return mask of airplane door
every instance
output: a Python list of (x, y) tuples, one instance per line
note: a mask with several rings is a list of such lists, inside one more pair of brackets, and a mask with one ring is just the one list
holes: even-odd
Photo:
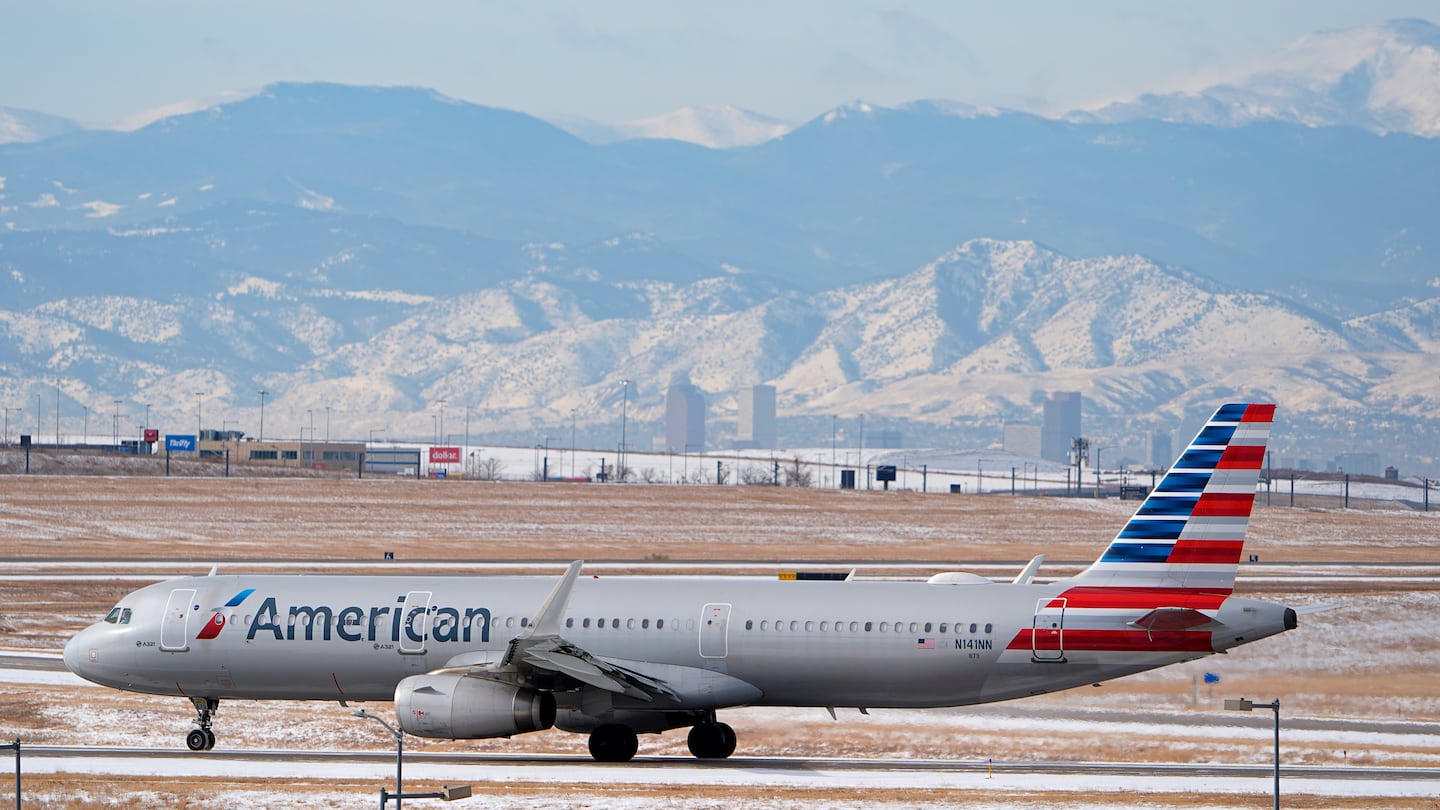
[(1032, 624), (1032, 660), (1039, 662), (1061, 662), (1065, 660), (1063, 640), (1064, 626), (1064, 616), (1067, 598), (1044, 598), (1038, 601)]
[(731, 604), (713, 603), (703, 606), (700, 630), (700, 657), (705, 658), (725, 658), (728, 653), (728, 626), (731, 609)]
[(191, 613), (196, 589), (173, 589), (170, 595), (162, 618), (160, 646), (161, 650), (175, 652), (183, 652), (188, 650), (188, 621)]
[(400, 654), (417, 655), (425, 654), (430, 626), (430, 604), (433, 593), (426, 591), (412, 591), (407, 594), (401, 609), (402, 613), (399, 647)]

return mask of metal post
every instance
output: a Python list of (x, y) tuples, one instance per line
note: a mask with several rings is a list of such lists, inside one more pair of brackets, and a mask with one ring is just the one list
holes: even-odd
[(1279, 810), (1280, 806), (1280, 701), (1278, 697), (1270, 704), (1274, 714), (1274, 810)]
[(18, 736), (12, 744), (8, 744), (0, 745), (0, 749), (11, 748), (15, 751), (15, 804), (16, 810), (21, 810), (22, 802), (21, 754), (21, 741)]

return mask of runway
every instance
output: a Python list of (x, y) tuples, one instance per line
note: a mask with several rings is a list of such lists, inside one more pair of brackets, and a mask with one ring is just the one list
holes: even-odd
[[(567, 786), (582, 792), (619, 785), (662, 785), (704, 787), (764, 786), (778, 789), (978, 791), (993, 795), (1012, 791), (1070, 793), (1078, 791), (1121, 794), (1125, 792), (1243, 794), (1269, 792), (1273, 770), (1265, 765), (865, 759), (736, 758), (720, 761), (699, 761), (684, 757), (641, 757), (629, 763), (597, 763), (583, 757), (407, 752), (403, 766), (407, 786), (471, 783), (477, 792), (502, 791), (521, 783)], [(28, 774), (150, 775), (156, 778), (282, 779), (321, 774), (338, 782), (384, 785), (394, 778), (395, 754), (389, 751), (346, 752), (281, 750), (216, 751), (196, 753), (178, 749), (111, 747), (25, 746), (24, 771)], [(1428, 769), (1288, 766), (1282, 768), (1282, 792), (1330, 796), (1420, 797), (1440, 794), (1440, 772)]]

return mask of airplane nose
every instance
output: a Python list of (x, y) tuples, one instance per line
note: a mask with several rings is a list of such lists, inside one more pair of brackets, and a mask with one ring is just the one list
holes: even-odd
[(64, 647), (63, 654), (63, 660), (68, 670), (78, 676), (85, 677), (84, 671), (89, 658), (89, 650), (85, 637), (91, 633), (91, 628), (85, 628), (70, 638)]

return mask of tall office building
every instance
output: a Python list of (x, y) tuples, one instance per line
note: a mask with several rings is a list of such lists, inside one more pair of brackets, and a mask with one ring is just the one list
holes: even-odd
[(1171, 434), (1167, 432), (1159, 432), (1152, 434), (1151, 443), (1150, 463), (1153, 469), (1166, 470), (1176, 459), (1173, 449), (1172, 438)]
[(1073, 439), (1081, 436), (1081, 394), (1077, 392), (1053, 392), (1044, 404), (1041, 440), (1041, 455), (1043, 459), (1064, 463), (1068, 462)]
[(684, 375), (680, 375), (671, 383), (666, 394), (666, 442), (668, 451), (672, 453), (703, 452), (705, 443), (705, 432), (704, 423), (705, 403), (703, 395)]
[(739, 392), (738, 403), (737, 433), (735, 444), (736, 449), (776, 449), (776, 389), (768, 384), (742, 387)]

